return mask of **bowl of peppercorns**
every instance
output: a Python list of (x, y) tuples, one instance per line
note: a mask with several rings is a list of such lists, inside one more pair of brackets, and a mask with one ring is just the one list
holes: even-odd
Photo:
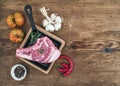
[(11, 69), (11, 75), (14, 80), (19, 81), (23, 80), (26, 76), (27, 75), (27, 71), (26, 67), (21, 64), (18, 64), (14, 65)]

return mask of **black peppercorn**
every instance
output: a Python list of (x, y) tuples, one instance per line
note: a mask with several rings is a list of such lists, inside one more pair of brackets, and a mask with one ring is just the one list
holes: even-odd
[(20, 77), (24, 76), (25, 71), (23, 67), (21, 66), (20, 66), (16, 67), (16, 69), (14, 70), (15, 76), (18, 78), (22, 78)]

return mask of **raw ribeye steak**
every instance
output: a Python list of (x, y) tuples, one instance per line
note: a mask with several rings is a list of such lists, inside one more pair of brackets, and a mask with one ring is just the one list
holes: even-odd
[(49, 63), (54, 61), (57, 60), (61, 53), (53, 43), (48, 37), (44, 37), (37, 39), (37, 42), (32, 46), (25, 48), (20, 48), (16, 50), (16, 56), (19, 58), (24, 58), (29, 60), (36, 61), (42, 63)]

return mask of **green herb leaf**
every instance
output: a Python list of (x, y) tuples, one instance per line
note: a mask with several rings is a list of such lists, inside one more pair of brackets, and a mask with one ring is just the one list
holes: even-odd
[(33, 44), (38, 40), (36, 39), (40, 38), (41, 34), (38, 30), (37, 32), (31, 32), (30, 37), (30, 41), (29, 45)]

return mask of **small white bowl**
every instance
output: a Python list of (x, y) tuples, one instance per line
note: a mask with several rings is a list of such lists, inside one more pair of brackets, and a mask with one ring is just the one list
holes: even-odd
[[(19, 81), (23, 80), (26, 76), (27, 74), (27, 69), (25, 68), (26, 67), (21, 64), (18, 64), (14, 65), (11, 69), (11, 75), (14, 80)], [(16, 68), (17, 67), (19, 66), (23, 67), (25, 71), (24, 74), (21, 78), (16, 77), (14, 72)]]

